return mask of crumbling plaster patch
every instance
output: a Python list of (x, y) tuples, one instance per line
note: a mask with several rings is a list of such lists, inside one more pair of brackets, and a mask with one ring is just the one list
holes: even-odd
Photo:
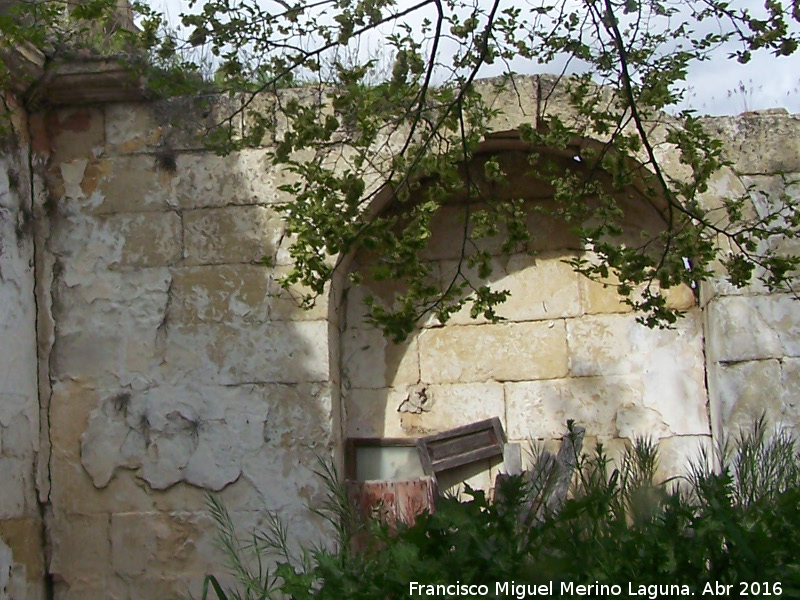
[[(322, 449), (330, 437), (329, 389), (325, 386), (253, 385), (199, 387), (188, 383), (176, 386), (159, 386), (140, 392), (123, 391), (102, 399), (98, 407), (90, 413), (86, 431), (81, 437), (81, 462), (98, 489), (106, 486), (119, 468), (134, 469), (153, 489), (165, 489), (181, 481), (206, 489), (221, 490), (252, 468), (251, 458), (260, 454), (262, 450)], [(260, 477), (251, 478), (260, 488), (266, 484)], [(278, 472), (286, 474), (282, 465)]]

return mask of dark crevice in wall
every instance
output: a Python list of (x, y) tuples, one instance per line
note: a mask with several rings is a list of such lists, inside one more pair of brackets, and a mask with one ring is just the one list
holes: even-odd
[[(50, 497), (52, 486), (51, 474), (50, 403), (50, 390), (43, 390), (41, 384), (41, 369), (42, 361), (40, 339), (40, 327), (41, 309), (39, 299), (42, 288), (38, 239), (40, 229), (36, 225), (36, 169), (32, 135), (31, 118), (28, 112), (26, 123), (29, 137), (27, 151), (27, 170), (29, 194), (29, 209), (34, 221), (31, 228), (31, 247), (33, 280), (34, 334), (36, 345), (36, 385), (39, 402), (39, 449), (34, 458), (34, 480), (41, 527), (40, 534), (43, 556), (43, 586), (46, 600), (53, 600), (55, 596), (53, 579), (50, 569), (51, 549), (49, 525), (51, 521), (51, 512)], [(46, 485), (46, 490), (42, 489), (43, 478)]]

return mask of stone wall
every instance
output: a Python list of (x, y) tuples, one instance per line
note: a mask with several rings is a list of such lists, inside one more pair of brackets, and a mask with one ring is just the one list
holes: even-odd
[[(361, 300), (368, 291), (380, 297), (390, 292), (385, 286), (337, 287), (310, 312), (299, 309), (295, 290), (283, 291), (276, 281), (290, 266), (287, 236), (274, 204), (286, 199), (277, 187), (287, 179), (260, 148), (221, 158), (202, 149), (195, 136), (216, 110), (198, 101), (176, 100), (153, 103), (116, 102), (56, 108), (29, 115), (32, 157), (23, 146), (3, 150), (0, 189), (2, 201), (0, 345), (0, 591), (26, 581), (26, 591), (1, 591), (15, 599), (45, 595), (45, 569), (55, 598), (137, 600), (197, 592), (206, 572), (223, 572), (204, 495), (216, 490), (239, 526), (253, 529), (275, 510), (287, 522), (294, 540), (315, 540), (325, 533), (306, 507), (320, 503), (324, 485), (314, 473), (318, 456), (342, 464), (347, 438), (408, 438), (497, 415), (512, 441), (554, 440), (572, 417), (615, 452), (639, 433), (661, 439), (663, 474), (671, 473), (703, 443), (741, 423), (747, 414), (768, 404), (785, 423), (797, 426), (799, 328), (795, 301), (756, 287), (735, 292), (721, 282), (673, 291), (670, 301), (687, 312), (673, 331), (642, 328), (610, 288), (578, 277), (561, 261), (583, 251), (560, 222), (542, 217), (531, 221), (536, 256), (520, 253), (504, 258), (494, 249), (495, 272), (489, 284), (512, 291), (499, 325), (457, 314), (446, 326), (429, 319), (404, 344), (392, 344), (364, 323)], [(785, 173), (800, 173), (800, 118), (779, 113), (708, 120), (725, 139), (733, 167), (717, 176), (711, 193), (744, 189), (752, 183), (773, 194), (799, 192)], [(520, 99), (508, 91), (493, 96), (494, 105), (508, 109), (493, 126), (504, 133), (535, 119), (550, 78), (519, 79)], [(464, 210), (457, 200), (440, 211), (429, 255), (439, 277), (451, 275), (455, 264), (453, 232)], [(519, 148), (511, 142), (500, 151), (512, 177), (512, 194), (522, 189), (530, 206), (546, 201), (550, 192), (527, 181)], [(485, 485), (501, 464), (481, 464), (450, 479)], [(633, 202), (628, 204), (630, 234), (659, 226)], [(673, 149), (660, 142), (658, 150), (671, 169), (680, 170)], [(551, 88), (549, 110), (571, 118)], [(756, 208), (769, 197), (753, 194)]]
[(198, 587), (209, 568), (223, 564), (213, 545), (213, 528), (206, 509), (206, 491), (218, 491), (238, 524), (251, 528), (265, 519), (267, 511), (279, 511), (298, 538), (309, 539), (319, 528), (304, 504), (319, 501), (322, 483), (314, 474), (316, 457), (330, 457), (338, 440), (338, 387), (331, 369), (327, 312), (302, 312), (279, 290), (275, 279), (286, 263), (282, 224), (273, 208), (276, 176), (258, 149), (223, 159), (197, 149), (193, 136), (169, 138), (171, 156), (165, 157), (155, 145), (169, 135), (161, 119), (187, 107), (119, 104), (96, 108), (69, 108), (42, 115), (49, 145), (47, 231), (41, 242), (47, 249), (40, 285), (51, 309), (53, 340), (46, 360), (51, 390), (52, 571), (58, 598), (148, 598), (172, 596)]
[(37, 391), (37, 347), (35, 318), (33, 257), (34, 249), (34, 232), (31, 182), (26, 124), (23, 114), (13, 108), (13, 100), (8, 100), (14, 112), (5, 115), (5, 126), (14, 129), (0, 138), (0, 599), (35, 599), (44, 597), (44, 560), (42, 552), (42, 514), (39, 502), (36, 469), (42, 457), (40, 451), (40, 418)]
[[(706, 354), (712, 425), (715, 432), (736, 434), (741, 427), (745, 428), (767, 410), (776, 426), (798, 427), (800, 420), (800, 307), (790, 294), (770, 294), (764, 285), (756, 283), (742, 289), (736, 289), (724, 282), (712, 281), (704, 286), (703, 299), (707, 333)], [(782, 196), (800, 197), (800, 116), (788, 116), (782, 109), (707, 120), (708, 128), (724, 142), (726, 154), (733, 164), (731, 169), (720, 173), (716, 179), (718, 186), (749, 194), (753, 198), (754, 210), (765, 215), (774, 200)], [(789, 245), (795, 253), (799, 246), (797, 240), (779, 239), (767, 243)]]

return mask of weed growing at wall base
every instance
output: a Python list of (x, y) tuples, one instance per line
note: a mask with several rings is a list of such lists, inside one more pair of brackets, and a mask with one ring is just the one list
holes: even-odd
[(206, 578), (203, 600), (290, 598), (294, 600), (358, 600), (441, 597), (521, 598), (626, 597), (633, 598), (765, 596), (800, 599), (800, 459), (795, 438), (786, 431), (771, 435), (763, 418), (731, 443), (721, 445), (713, 455), (703, 455), (689, 467), (687, 476), (660, 483), (654, 481), (657, 447), (646, 440), (636, 440), (615, 467), (600, 444), (592, 453), (579, 457), (570, 495), (561, 508), (531, 520), (531, 507), (543, 504), (525, 474), (499, 481), (494, 503), (484, 491), (467, 488), (465, 500), (441, 498), (434, 513), (420, 515), (414, 525), (390, 528), (378, 522), (359, 523), (353, 517), (344, 490), (329, 469), (326, 473), (330, 494), (324, 513), (335, 527), (337, 547), (304, 548), (299, 554), (288, 551), (286, 531), (276, 518), (267, 531), (251, 533), (251, 543), (239, 544), (224, 507), (212, 499), (212, 512), (220, 527), (220, 539), (239, 585), (224, 589), (214, 574)]

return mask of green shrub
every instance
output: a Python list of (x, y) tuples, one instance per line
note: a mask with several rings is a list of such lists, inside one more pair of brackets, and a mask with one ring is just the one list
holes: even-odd
[[(323, 510), (336, 531), (337, 548), (307, 548), (298, 556), (288, 550), (285, 531), (276, 518), (268, 531), (254, 534), (249, 544), (239, 544), (224, 508), (215, 502), (212, 507), (239, 586), (224, 591), (213, 576), (207, 577), (205, 597), (213, 589), (220, 599), (248, 600), (270, 598), (349, 600), (424, 597), (410, 592), (410, 581), (426, 585), (486, 585), (487, 594), (472, 594), (479, 597), (525, 597), (520, 584), (552, 586), (553, 597), (637, 595), (651, 598), (666, 594), (651, 585), (668, 584), (699, 597), (724, 589), (724, 596), (767, 595), (800, 598), (800, 459), (794, 439), (785, 432), (770, 438), (763, 418), (749, 432), (692, 465), (687, 476), (659, 484), (653, 482), (658, 460), (656, 446), (646, 440), (635, 441), (614, 469), (601, 445), (578, 459), (570, 496), (559, 510), (531, 520), (530, 506), (540, 505), (547, 490), (518, 475), (498, 482), (497, 501), (492, 503), (483, 491), (466, 488), (466, 499), (441, 498), (432, 514), (422, 514), (413, 525), (391, 529), (375, 522), (359, 526), (348, 506), (346, 494), (330, 469), (323, 473), (330, 487), (329, 503)], [(247, 568), (241, 556), (250, 551), (257, 557), (256, 573)], [(576, 585), (620, 585), (619, 592), (598, 588), (577, 589)], [(268, 571), (260, 566), (268, 556), (278, 566)]]

